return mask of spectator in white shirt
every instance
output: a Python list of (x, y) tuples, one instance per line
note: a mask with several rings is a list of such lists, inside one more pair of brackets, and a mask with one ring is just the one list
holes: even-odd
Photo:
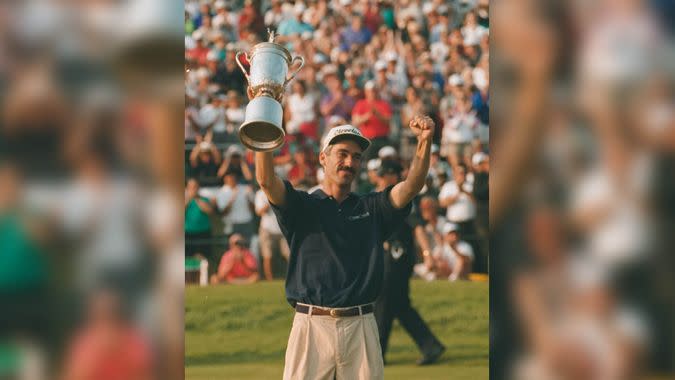
[(472, 153), (472, 143), (477, 134), (477, 129), (480, 123), (474, 111), (471, 110), (472, 105), (464, 92), (457, 97), (455, 107), (450, 113), (450, 117), (446, 119), (444, 125), (442, 133), (442, 139), (441, 156), (447, 156), (452, 166), (456, 166), (461, 162), (469, 166)]
[(461, 241), (458, 232), (458, 226), (452, 223), (447, 223), (443, 228), (443, 244), (440, 248), (439, 252), (435, 255), (436, 261), (435, 269), (437, 278), (443, 278), (447, 277), (449, 281), (463, 280), (467, 280), (471, 270), (474, 254), (471, 245), (464, 241)]
[(219, 212), (223, 215), (224, 233), (229, 236), (233, 233), (241, 233), (248, 241), (254, 233), (254, 228), (253, 224), (254, 218), (253, 210), (254, 202), (254, 196), (252, 188), (248, 185), (239, 184), (239, 172), (234, 170), (228, 170), (224, 176), (224, 186), (220, 189), (216, 195), (216, 202)]
[(475, 12), (470, 12), (466, 14), (464, 26), (460, 29), (464, 38), (474, 41), (479, 41), (488, 33), (488, 29), (478, 24), (477, 19)]
[(446, 219), (450, 222), (458, 224), (461, 232), (465, 237), (468, 232), (473, 232), (473, 222), (476, 215), (476, 208), (472, 193), (473, 191), (473, 185), (466, 180), (467, 174), (467, 170), (465, 165), (461, 164), (453, 168), (453, 180), (446, 182), (441, 189), (439, 196), (439, 203), (442, 208), (447, 208), (446, 215)]
[(255, 212), (260, 217), (259, 238), (261, 255), (263, 259), (263, 269), (266, 280), (273, 280), (272, 267), (272, 257), (275, 250), (278, 250), (284, 258), (288, 261), (290, 254), (290, 249), (287, 242), (282, 233), (275, 215), (271, 209), (269, 202), (266, 195), (262, 190), (258, 190), (255, 197)]
[(306, 92), (306, 85), (304, 81), (300, 80), (294, 80), (292, 84), (293, 93), (288, 97), (286, 110), (287, 114), (286, 130), (288, 134), (302, 134), (306, 137), (312, 138), (313, 140), (318, 141), (317, 106), (317, 100), (313, 95)]

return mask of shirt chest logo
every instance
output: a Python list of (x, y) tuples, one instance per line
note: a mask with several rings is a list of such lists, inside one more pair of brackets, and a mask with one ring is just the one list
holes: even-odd
[(350, 216), (346, 218), (349, 221), (353, 221), (362, 219), (366, 218), (371, 215), (370, 214), (367, 210), (366, 212), (361, 214), (357, 215)]

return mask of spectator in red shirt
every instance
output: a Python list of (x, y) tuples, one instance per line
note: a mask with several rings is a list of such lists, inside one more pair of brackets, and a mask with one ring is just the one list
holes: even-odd
[(142, 380), (154, 379), (153, 372), (152, 354), (148, 339), (136, 329), (123, 317), (121, 299), (115, 291), (105, 290), (96, 293), (89, 302), (87, 320), (81, 330), (75, 336), (65, 359), (64, 374), (63, 378), (67, 380), (125, 380), (129, 379)]
[(288, 179), (295, 188), (308, 189), (317, 184), (316, 177), (316, 168), (311, 157), (310, 149), (306, 147), (298, 147), (295, 152), (293, 157), (294, 159), (294, 164), (287, 175)]
[(239, 17), (239, 40), (248, 40), (249, 34), (254, 34), (260, 37), (264, 34), (265, 30), (264, 18), (259, 11), (254, 5), (252, 0), (246, 0), (243, 8)]
[(257, 282), (259, 278), (258, 270), (258, 266), (255, 258), (247, 247), (246, 242), (242, 235), (235, 233), (229, 238), (230, 249), (223, 254), (218, 268), (218, 272), (211, 277), (211, 284), (219, 284), (223, 283), (238, 284), (247, 284)]
[(367, 81), (364, 87), (365, 93), (365, 98), (357, 102), (354, 107), (352, 113), (352, 121), (353, 125), (360, 129), (363, 135), (371, 140), (371, 146), (367, 153), (369, 159), (378, 152), (380, 148), (389, 144), (388, 138), (390, 131), (390, 122), (392, 115), (392, 109), (390, 104), (379, 97), (378, 91), (373, 81)]
[(380, 26), (383, 22), (383, 18), (380, 14), (379, 6), (377, 2), (371, 1), (368, 5), (364, 15), (364, 23), (367, 29), (374, 35), (378, 30)]
[(210, 51), (204, 40), (205, 36), (201, 30), (197, 30), (191, 35), (195, 42), (195, 47), (187, 51), (186, 56), (187, 59), (196, 61), (199, 65), (204, 66), (207, 64), (207, 56)]

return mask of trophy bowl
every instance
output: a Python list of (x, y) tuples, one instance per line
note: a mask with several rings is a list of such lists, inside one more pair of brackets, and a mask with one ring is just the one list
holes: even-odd
[[(285, 132), (282, 127), (283, 117), (283, 111), (281, 103), (285, 87), (295, 76), (304, 65), (304, 59), (298, 56), (293, 58), (285, 47), (273, 42), (275, 34), (271, 33), (269, 42), (263, 42), (254, 46), (250, 54), (238, 52), (235, 58), (237, 63), (247, 79), (252, 98), (246, 108), (244, 122), (239, 129), (239, 138), (243, 145), (254, 151), (272, 151), (282, 146), (284, 142)], [(298, 68), (287, 78), (288, 71), (296, 62), (300, 62)], [(241, 56), (245, 57), (250, 67), (250, 73), (246, 69), (241, 60)]]

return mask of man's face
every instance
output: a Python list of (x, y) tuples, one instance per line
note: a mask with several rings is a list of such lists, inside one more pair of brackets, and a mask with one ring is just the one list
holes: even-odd
[(191, 195), (193, 195), (197, 194), (199, 187), (199, 185), (197, 181), (193, 179), (192, 179), (188, 181), (186, 188), (187, 193)]
[(362, 21), (360, 17), (354, 17), (351, 24), (353, 30), (360, 30), (362, 25)]
[(462, 167), (456, 167), (453, 171), (453, 175), (454, 179), (457, 184), (462, 184), (464, 183), (466, 178), (465, 171)]
[(206, 163), (210, 162), (211, 158), (211, 153), (207, 151), (203, 151), (199, 153), (199, 158), (201, 162)]
[(368, 173), (369, 182), (373, 185), (376, 185), (379, 178), (378, 173), (377, 175), (377, 170), (369, 170)]
[(338, 79), (335, 75), (330, 75), (325, 78), (326, 87), (327, 86), (328, 87), (331, 92), (331, 93), (335, 93), (341, 89), (341, 85)]
[(229, 174), (224, 177), (224, 184), (229, 187), (233, 187), (236, 186), (237, 182), (237, 177), (233, 174)]
[(445, 234), (444, 238), (445, 242), (449, 244), (453, 244), (457, 242), (458, 240), (458, 233), (453, 231), (446, 234)]
[(330, 146), (328, 150), (320, 153), (320, 162), (324, 168), (326, 181), (327, 180), (338, 185), (349, 185), (354, 179), (358, 173), (360, 168), (362, 157), (362, 151), (359, 145), (355, 141), (345, 140)]
[(374, 88), (370, 88), (365, 90), (365, 98), (370, 101), (378, 99), (377, 98), (377, 92)]

